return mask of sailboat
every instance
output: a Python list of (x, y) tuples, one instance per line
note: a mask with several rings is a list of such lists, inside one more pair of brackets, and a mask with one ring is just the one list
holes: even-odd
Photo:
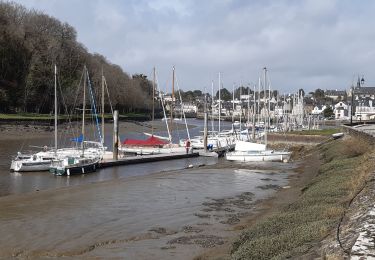
[[(36, 153), (30, 154), (23, 154), (20, 152), (17, 153), (17, 155), (11, 162), (10, 171), (21, 172), (43, 171), (47, 171), (51, 164), (52, 160), (56, 159), (57, 155), (56, 151), (58, 146), (55, 146), (55, 150), (50, 149), (46, 146), (44, 146), (42, 151)], [(57, 139), (57, 107), (57, 68), (55, 64), (54, 73), (54, 79), (55, 83), (54, 86), (54, 92), (55, 98), (54, 102), (55, 112), (55, 143), (57, 143), (56, 139)]]
[[(67, 155), (63, 156), (59, 156), (57, 159), (53, 160), (51, 165), (48, 170), (55, 175), (64, 175), (83, 174), (96, 171), (98, 167), (99, 162), (103, 157), (105, 151), (105, 147), (103, 145), (103, 138), (100, 131), (97, 114), (95, 100), (93, 95), (93, 91), (90, 80), (88, 72), (86, 67), (84, 67), (84, 82), (83, 93), (82, 116), (82, 132), (80, 136), (71, 140), (76, 142), (81, 143), (81, 149), (70, 148), (66, 149), (61, 149), (60, 152), (65, 151)], [(95, 117), (96, 125), (99, 136), (100, 142), (92, 141), (85, 141), (85, 122), (86, 100), (86, 81), (88, 84), (88, 88), (90, 93), (90, 97), (92, 104), (92, 111)]]
[[(292, 152), (284, 151), (275, 151), (267, 148), (267, 134), (269, 126), (269, 117), (268, 122), (264, 127), (264, 143), (258, 143), (247, 141), (242, 141), (240, 140), (235, 143), (235, 148), (233, 152), (229, 152), (225, 155), (227, 160), (234, 161), (250, 162), (267, 161), (279, 161), (284, 162), (289, 161)], [(267, 68), (264, 68), (264, 88), (266, 88), (267, 80)], [(268, 103), (268, 114), (270, 109), (270, 103)], [(266, 102), (264, 102), (264, 107), (266, 107)], [(270, 95), (270, 88), (269, 93)]]
[[(211, 131), (208, 131), (207, 144), (210, 150), (219, 148), (227, 150), (232, 149), (236, 139), (235, 133), (233, 128), (230, 130), (221, 130), (221, 109), (222, 105), (221, 94), (221, 73), (219, 73), (219, 92), (218, 90), (219, 98), (217, 103), (218, 107), (218, 131), (214, 131), (214, 109), (213, 98), (214, 94), (213, 87), (213, 81), (211, 85), (212, 98), (212, 102), (211, 106), (212, 108), (211, 121), (212, 125), (211, 127)], [(203, 136), (196, 136), (190, 139), (192, 148), (195, 149), (204, 149), (204, 140)]]
[(17, 155), (11, 162), (10, 170), (12, 171), (19, 172), (24, 172), (43, 171), (47, 171), (49, 168), (53, 159), (55, 159), (54, 153), (51, 151), (42, 151), (32, 154), (23, 154), (20, 152), (17, 153)]
[[(127, 139), (123, 141), (122, 146), (118, 149), (125, 153), (137, 154), (138, 155), (158, 154), (185, 153), (185, 147), (177, 144), (172, 143), (171, 129), (167, 118), (165, 108), (163, 94), (159, 90), (159, 98), (161, 102), (162, 107), (164, 116), (164, 120), (166, 124), (168, 135), (168, 137), (159, 136), (154, 134), (154, 106), (156, 83), (156, 72), (154, 67), (153, 72), (153, 88), (152, 111), (152, 133), (143, 133), (150, 137), (146, 139)], [(174, 102), (174, 92), (175, 70), (173, 66), (173, 72), (172, 95), (172, 103)], [(170, 122), (173, 123), (173, 103), (171, 109)]]
[[(55, 109), (54, 124), (54, 139), (55, 145), (54, 149), (44, 146), (42, 151), (35, 153), (27, 154), (23, 154), (20, 152), (18, 152), (16, 158), (12, 160), (10, 170), (18, 172), (45, 171), (49, 170), (53, 172), (55, 171), (50, 169), (57, 165), (57, 164), (62, 165), (64, 161), (70, 161), (65, 164), (71, 165), (74, 164), (72, 158), (77, 158), (82, 157), (82, 149), (74, 148), (75, 147), (67, 148), (58, 148), (57, 141), (57, 106), (58, 108), (57, 99), (57, 67), (55, 64), (55, 74), (54, 72), (55, 80), (54, 93), (55, 97), (54, 104)], [(95, 164), (96, 162), (96, 158), (102, 158), (106, 148), (99, 142), (91, 141), (87, 141), (83, 140), (83, 135), (79, 137), (72, 140), (76, 142), (81, 143), (81, 147), (85, 147), (85, 158), (95, 158)], [(84, 128), (84, 122), (83, 124), (83, 130)]]

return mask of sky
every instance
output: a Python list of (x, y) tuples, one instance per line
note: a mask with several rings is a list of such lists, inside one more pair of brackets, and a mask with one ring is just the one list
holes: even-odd
[(158, 83), (162, 90), (170, 89), (172, 78), (172, 67), (175, 66), (178, 87), (184, 90), (200, 90), (210, 92), (212, 80), (217, 90), (219, 72), (224, 87), (231, 90), (233, 86), (257, 84), (263, 68), (267, 67), (272, 89), (276, 89), (283, 93), (293, 93), (302, 87), (307, 93), (318, 88), (346, 90), (355, 82), (358, 76), (364, 76), (366, 86), (375, 86), (375, 18), (375, 1), (367, 0), (356, 1), (352, 0), (215, 0), (89, 0), (15, 0), (20, 4), (43, 12), (70, 24), (77, 30), (78, 40), (88, 48), (89, 52), (102, 54), (112, 63), (120, 65), (128, 74), (142, 73), (152, 78), (152, 67), (156, 67)]

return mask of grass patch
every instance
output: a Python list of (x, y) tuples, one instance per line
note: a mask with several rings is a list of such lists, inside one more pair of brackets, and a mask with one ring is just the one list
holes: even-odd
[(279, 212), (257, 223), (249, 229), (245, 231), (233, 245), (231, 254), (233, 259), (282, 259), (299, 256), (309, 250), (313, 244), (330, 234), (336, 226), (348, 203), (355, 193), (362, 186), (368, 175), (374, 168), (369, 158), (372, 148), (367, 143), (353, 138), (331, 141), (317, 147), (323, 163), (319, 169), (319, 173), (304, 190), (298, 200)]
[(332, 135), (332, 134), (341, 132), (343, 130), (340, 128), (326, 128), (328, 129), (316, 130), (310, 130), (296, 131), (288, 132), (285, 134), (302, 135), (320, 135), (325, 136)]
[(54, 118), (53, 115), (48, 114), (44, 114), (26, 113), (22, 113), (18, 114), (0, 114), (0, 119), (11, 120), (50, 120)]

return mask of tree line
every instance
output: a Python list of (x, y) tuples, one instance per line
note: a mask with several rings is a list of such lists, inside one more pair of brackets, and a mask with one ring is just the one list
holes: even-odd
[(102, 72), (106, 79), (112, 104), (123, 113), (130, 112), (143, 112), (151, 110), (152, 96), (152, 83), (142, 74), (130, 76), (121, 69), (118, 65), (112, 64), (102, 55), (89, 53), (86, 47), (77, 41), (77, 32), (73, 27), (39, 11), (27, 9), (21, 5), (11, 2), (0, 2), (0, 112), (5, 113), (25, 112), (32, 113), (49, 113), (53, 111), (54, 79), (54, 65), (58, 66), (58, 84), (67, 106), (73, 106), (77, 96), (77, 89), (82, 77), (84, 66), (88, 69), (95, 93), (99, 96)]

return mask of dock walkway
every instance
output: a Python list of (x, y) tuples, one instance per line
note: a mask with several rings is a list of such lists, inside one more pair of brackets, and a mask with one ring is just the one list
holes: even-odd
[(183, 153), (164, 154), (144, 155), (136, 156), (132, 156), (121, 158), (120, 157), (118, 160), (108, 159), (105, 160), (101, 162), (100, 161), (99, 168), (104, 168), (117, 166), (135, 164), (152, 162), (170, 160), (197, 157), (199, 156), (199, 153), (195, 152), (187, 154)]

